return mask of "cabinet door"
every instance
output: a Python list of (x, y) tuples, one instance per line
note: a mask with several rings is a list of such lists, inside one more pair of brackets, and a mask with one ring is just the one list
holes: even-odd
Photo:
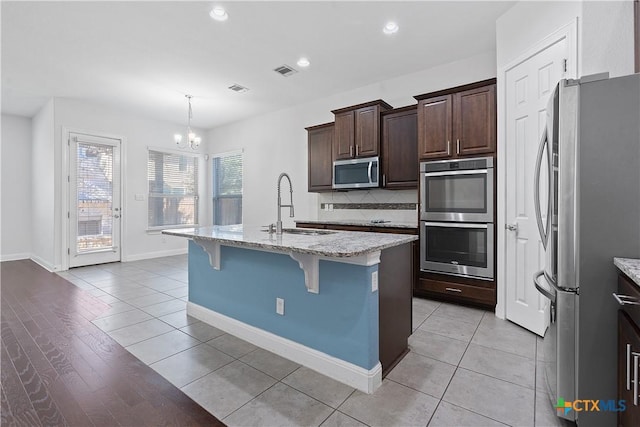
[(452, 108), (452, 95), (447, 95), (420, 100), (418, 107), (418, 151), (420, 159), (431, 159), (446, 158), (451, 156)]
[(378, 106), (370, 106), (355, 110), (355, 157), (364, 157), (377, 156), (379, 152), (379, 110)]
[(382, 154), (383, 176), (382, 180), (384, 188), (417, 188), (418, 183), (419, 167), (417, 152), (417, 111), (413, 110), (384, 115), (382, 119)]
[(481, 154), (489, 154), (495, 152), (496, 142), (496, 111), (495, 84), (454, 94), (454, 130), (455, 152), (457, 156), (471, 156)]
[[(621, 311), (619, 311), (618, 318), (618, 400), (625, 400), (627, 410), (618, 412), (618, 426), (636, 426), (640, 425), (640, 406), (634, 405), (633, 397), (634, 385), (634, 361), (633, 352), (640, 353), (640, 334), (630, 319)], [(629, 363), (627, 363), (627, 345), (629, 345), (631, 353)], [(640, 391), (640, 383), (637, 391)], [(629, 390), (626, 389), (628, 384)], [(629, 377), (627, 382), (627, 376)]]
[(354, 149), (353, 145), (354, 141), (354, 111), (349, 111), (341, 113), (335, 115), (335, 128), (333, 144), (333, 151), (334, 159), (348, 159), (354, 157)]
[(333, 161), (332, 152), (332, 148), (334, 132), (334, 124), (328, 125), (308, 130), (308, 192), (314, 192), (328, 190), (332, 190), (332, 165)]

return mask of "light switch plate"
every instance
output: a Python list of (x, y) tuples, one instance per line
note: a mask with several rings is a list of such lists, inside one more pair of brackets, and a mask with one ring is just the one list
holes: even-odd
[(374, 271), (372, 274), (371, 281), (372, 292), (376, 292), (378, 289), (378, 271)]
[(276, 298), (276, 313), (280, 315), (284, 315), (284, 299), (280, 298)]

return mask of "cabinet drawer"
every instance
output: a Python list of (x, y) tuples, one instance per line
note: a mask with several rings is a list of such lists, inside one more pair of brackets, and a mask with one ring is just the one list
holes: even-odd
[[(630, 298), (623, 298), (640, 303), (640, 290), (636, 284), (631, 281), (625, 274), (618, 274), (618, 291), (617, 293), (620, 297), (625, 296)], [(640, 325), (640, 305), (630, 304), (621, 306), (621, 310), (628, 314), (631, 319), (638, 325)]]
[(495, 289), (486, 287), (439, 281), (428, 279), (420, 278), (415, 289), (434, 293), (456, 299), (464, 299), (473, 302), (495, 305), (496, 301), (495, 293)]

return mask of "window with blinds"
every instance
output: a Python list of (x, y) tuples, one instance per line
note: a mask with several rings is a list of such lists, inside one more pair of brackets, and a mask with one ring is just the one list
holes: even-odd
[(218, 156), (212, 158), (213, 194), (213, 225), (221, 225), (242, 224), (242, 179), (243, 161), (241, 152), (236, 152)]
[(197, 225), (198, 221), (198, 159), (194, 156), (149, 150), (148, 165), (148, 185), (149, 189), (148, 206), (148, 229), (156, 229)]

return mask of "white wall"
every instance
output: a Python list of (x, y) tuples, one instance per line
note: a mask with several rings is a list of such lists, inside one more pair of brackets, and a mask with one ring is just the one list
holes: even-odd
[(0, 252), (0, 260), (4, 261), (8, 260), (25, 259), (31, 257), (31, 237), (32, 223), (31, 219), (32, 205), (31, 195), (32, 127), (32, 122), (30, 118), (2, 114), (0, 147), (1, 175), (1, 188), (2, 200), (0, 204), (0, 231), (1, 235)]
[(623, 1), (587, 1), (582, 4), (582, 46), (581, 50), (582, 62), (582, 75), (588, 75), (608, 71), (611, 77), (626, 75), (634, 73), (634, 36), (633, 13), (633, 0)]
[[(318, 215), (318, 195), (307, 192), (307, 138), (306, 127), (335, 120), (331, 110), (381, 98), (396, 108), (417, 103), (412, 96), (493, 77), (496, 73), (494, 53), (481, 53), (470, 58), (419, 72), (384, 81), (260, 116), (213, 129), (208, 134), (208, 153), (217, 153), (244, 148), (243, 205), (243, 223), (253, 225), (264, 225), (277, 220), (276, 205), (277, 198), (276, 183), (278, 175), (284, 171), (290, 173), (294, 189), (295, 219), (316, 219)], [(282, 219), (286, 226), (293, 226), (293, 220), (287, 217)], [(391, 194), (390, 190), (378, 190), (377, 194)], [(283, 216), (289, 214), (283, 210)], [(385, 202), (378, 197), (378, 202)]]
[[(59, 151), (55, 158), (57, 176), (62, 178), (66, 176), (65, 158), (67, 154), (67, 145), (63, 133), (63, 129), (120, 137), (124, 139), (122, 150), (123, 160), (123, 206), (122, 260), (127, 261), (186, 252), (187, 244), (186, 239), (147, 232), (147, 171), (148, 147), (176, 150), (173, 134), (186, 132), (186, 125), (169, 123), (133, 116), (128, 113), (111, 108), (70, 99), (55, 98), (55, 128), (51, 134)], [(207, 193), (204, 161), (200, 155), (200, 188), (201, 204), (199, 215), (202, 224), (208, 224)], [(62, 221), (58, 220), (55, 225), (56, 234), (60, 237), (56, 239), (57, 254), (63, 254), (66, 250), (67, 233), (61, 225)], [(60, 218), (66, 214), (67, 207), (66, 196), (66, 182), (61, 181), (57, 188)], [(136, 194), (142, 194), (145, 201), (138, 201), (134, 198)], [(196, 133), (204, 136), (202, 129), (193, 128)]]
[(32, 153), (30, 169), (31, 175), (31, 192), (32, 224), (31, 247), (32, 259), (50, 270), (60, 269), (60, 265), (55, 265), (56, 252), (54, 246), (54, 230), (56, 226), (54, 219), (55, 208), (54, 167), (54, 103), (51, 99), (32, 120)]

